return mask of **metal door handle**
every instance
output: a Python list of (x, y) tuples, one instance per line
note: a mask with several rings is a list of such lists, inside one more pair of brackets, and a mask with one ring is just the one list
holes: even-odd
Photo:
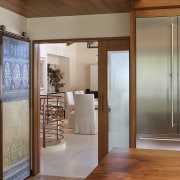
[(100, 112), (103, 112), (103, 93), (100, 93)]
[(173, 92), (174, 88), (173, 88), (174, 86), (174, 50), (173, 45), (174, 41), (173, 40), (174, 36), (173, 32), (174, 28), (174, 24), (172, 22), (171, 27), (171, 44), (172, 42), (171, 47), (171, 125), (173, 129), (174, 125), (174, 90)]

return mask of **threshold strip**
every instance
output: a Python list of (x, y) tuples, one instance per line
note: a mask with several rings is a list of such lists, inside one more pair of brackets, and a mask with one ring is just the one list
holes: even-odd
[(140, 140), (150, 140), (163, 141), (180, 141), (180, 138), (170, 137), (139, 137)]

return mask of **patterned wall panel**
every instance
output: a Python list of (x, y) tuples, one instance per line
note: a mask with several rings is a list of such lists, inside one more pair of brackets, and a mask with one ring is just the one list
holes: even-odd
[(8, 37), (4, 37), (3, 40), (3, 72), (2, 76), (3, 84), (2, 83), (3, 90), (2, 88), (3, 96), (3, 101), (5, 102), (17, 100), (28, 99), (29, 95), (29, 43), (22, 41), (14, 39)]
[(24, 41), (4, 36), (3, 37), (3, 41), (2, 74), (2, 100), (3, 138), (3, 180), (22, 180), (30, 175), (30, 130), (29, 107), (29, 61), (30, 57), (29, 52), (29, 42)]

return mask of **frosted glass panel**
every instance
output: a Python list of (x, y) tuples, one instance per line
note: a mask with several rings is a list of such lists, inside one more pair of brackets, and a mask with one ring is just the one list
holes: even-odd
[(109, 51), (108, 54), (108, 101), (109, 111), (108, 115), (109, 121), (109, 151), (114, 147), (129, 147), (129, 51)]

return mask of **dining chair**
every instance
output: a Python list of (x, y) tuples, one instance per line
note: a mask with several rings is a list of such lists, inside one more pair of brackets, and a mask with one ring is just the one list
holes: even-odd
[(68, 123), (68, 128), (74, 128), (75, 115), (73, 114), (75, 113), (74, 106), (74, 97), (73, 92), (70, 91), (65, 93), (66, 95), (66, 108), (67, 112), (66, 115), (67, 113)]
[(97, 134), (98, 130), (98, 112), (99, 111), (95, 110), (94, 103), (94, 95), (92, 94), (76, 94), (74, 95), (75, 109), (75, 127), (74, 132), (80, 134)]
[(85, 91), (83, 90), (78, 90), (74, 91), (74, 94), (85, 94)]

